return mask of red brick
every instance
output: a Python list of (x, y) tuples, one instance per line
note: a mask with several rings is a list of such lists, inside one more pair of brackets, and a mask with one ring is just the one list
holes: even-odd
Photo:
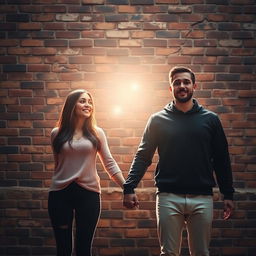
[(42, 48), (44, 47), (40, 48), (36, 47), (34, 48), (32, 48), (32, 53), (35, 55), (55, 55), (57, 51), (55, 48), (50, 47)]
[(17, 60), (15, 56), (0, 56), (0, 63), (5, 64), (16, 64), (17, 62)]
[(0, 45), (1, 47), (8, 46), (18, 46), (18, 40), (14, 39), (6, 39), (8, 40), (4, 39), (1, 39), (0, 41)]
[(131, 40), (133, 39), (129, 40), (121, 39), (119, 42), (119, 46), (124, 47), (137, 47), (142, 46), (143, 42), (142, 44), (142, 41), (137, 39), (138, 40)]
[(236, 247), (231, 248), (229, 247), (230, 248), (225, 248), (221, 249), (221, 252), (225, 255), (235, 256), (236, 255), (243, 255), (247, 253), (247, 249), (246, 248)]
[(74, 63), (79, 64), (88, 64), (92, 63), (92, 57), (86, 56), (71, 56), (73, 57), (69, 57), (69, 63), (74, 64)]
[(35, 64), (31, 65), (28, 65), (28, 71), (31, 72), (50, 72), (50, 65), (46, 65), (40, 64), (37, 65)]
[(100, 255), (105, 256), (117, 256), (122, 255), (122, 249), (120, 248), (101, 248), (99, 249)]
[(149, 237), (149, 230), (147, 229), (127, 229), (125, 235), (125, 237), (130, 238), (145, 238)]
[(43, 12), (48, 13), (62, 13), (66, 12), (66, 8), (67, 7), (63, 6), (57, 5), (59, 6), (44, 6), (43, 8)]
[(98, 30), (96, 29), (101, 30), (105, 30), (114, 29), (116, 28), (116, 24), (115, 23), (107, 22), (109, 23), (101, 22), (97, 22), (93, 24), (93, 29)]
[(175, 13), (181, 14), (182, 13), (192, 13), (192, 8), (189, 6), (169, 6), (168, 11), (168, 13), (172, 14)]
[(66, 56), (46, 56), (44, 59), (46, 64), (47, 63), (59, 63), (63, 64), (68, 62), (68, 57)]
[(191, 57), (183, 56), (176, 56), (178, 57), (172, 56), (174, 57), (168, 57), (168, 63), (171, 64), (187, 64), (191, 63)]
[(59, 75), (60, 80), (65, 81), (69, 80), (70, 81), (74, 81), (74, 80), (78, 81), (83, 79), (82, 74), (80, 73), (63, 73)]
[(8, 155), (7, 157), (8, 161), (13, 162), (30, 162), (31, 160), (31, 155), (29, 154), (14, 154), (12, 155)]
[(133, 220), (111, 220), (111, 227), (120, 228), (131, 228), (136, 226), (136, 222)]
[(105, 34), (103, 31), (84, 31), (81, 33), (82, 37), (83, 38), (104, 38)]
[(33, 14), (32, 17), (32, 21), (45, 22), (49, 21), (53, 21), (55, 16), (54, 14)]
[(39, 47), (44, 45), (42, 40), (35, 40), (29, 39), (25, 39), (21, 41), (21, 46), (28, 47)]
[(144, 30), (156, 30), (165, 29), (167, 28), (167, 24), (164, 22), (145, 22), (143, 25)]
[(30, 22), (32, 23), (19, 23), (18, 25), (18, 29), (23, 30), (30, 30), (28, 31), (37, 30), (41, 30), (41, 23), (37, 22), (39, 23), (32, 22), (34, 23)]
[(30, 54), (31, 50), (30, 48), (21, 48), (23, 47), (16, 48), (8, 47), (8, 54), (13, 55), (26, 55)]
[(70, 30), (88, 30), (92, 28), (92, 25), (88, 23), (72, 22), (71, 22), (67, 24), (67, 29)]
[(42, 63), (42, 57), (37, 57), (33, 56), (29, 57), (31, 56), (21, 56), (20, 58), (19, 56), (20, 63), (27, 64), (32, 63), (37, 64)]
[(65, 30), (66, 28), (66, 23), (58, 22), (59, 23), (54, 23), (50, 22), (52, 23), (44, 23), (43, 26), (44, 30)]

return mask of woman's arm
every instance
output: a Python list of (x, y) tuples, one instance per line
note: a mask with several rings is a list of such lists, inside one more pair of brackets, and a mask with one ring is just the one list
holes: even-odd
[(122, 174), (122, 172), (119, 172), (117, 173), (111, 177), (114, 181), (114, 182), (120, 186), (122, 189), (123, 187), (123, 183), (124, 185), (125, 180)]
[(98, 152), (101, 162), (102, 163), (104, 168), (114, 182), (120, 186), (122, 188), (123, 188), (123, 184), (125, 181), (125, 180), (119, 167), (116, 162), (112, 156), (111, 152), (110, 152), (106, 137), (104, 132), (101, 128), (97, 127), (97, 132), (101, 143), (101, 147), (99, 151)]

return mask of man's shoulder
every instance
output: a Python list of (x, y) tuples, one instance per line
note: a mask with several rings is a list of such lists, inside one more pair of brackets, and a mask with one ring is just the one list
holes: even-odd
[(215, 118), (218, 117), (218, 114), (213, 111), (208, 109), (204, 107), (201, 107), (200, 112), (202, 114), (211, 116)]
[(166, 114), (166, 110), (164, 109), (161, 110), (156, 112), (151, 115), (150, 118), (152, 120), (156, 120), (160, 118), (163, 118)]

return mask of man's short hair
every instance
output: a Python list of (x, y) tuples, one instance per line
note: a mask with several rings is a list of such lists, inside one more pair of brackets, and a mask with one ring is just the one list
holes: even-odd
[(178, 73), (182, 73), (187, 72), (185, 73), (190, 73), (192, 82), (193, 82), (194, 85), (195, 83), (195, 75), (192, 70), (186, 67), (181, 67), (178, 66), (174, 67), (170, 70), (169, 75), (169, 80), (171, 84), (174, 75)]

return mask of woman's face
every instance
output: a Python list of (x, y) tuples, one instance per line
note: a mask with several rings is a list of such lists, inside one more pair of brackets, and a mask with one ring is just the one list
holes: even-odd
[(76, 104), (75, 109), (75, 116), (78, 118), (89, 118), (91, 116), (93, 109), (93, 104), (92, 100), (88, 94), (86, 93), (82, 93), (79, 98)]

